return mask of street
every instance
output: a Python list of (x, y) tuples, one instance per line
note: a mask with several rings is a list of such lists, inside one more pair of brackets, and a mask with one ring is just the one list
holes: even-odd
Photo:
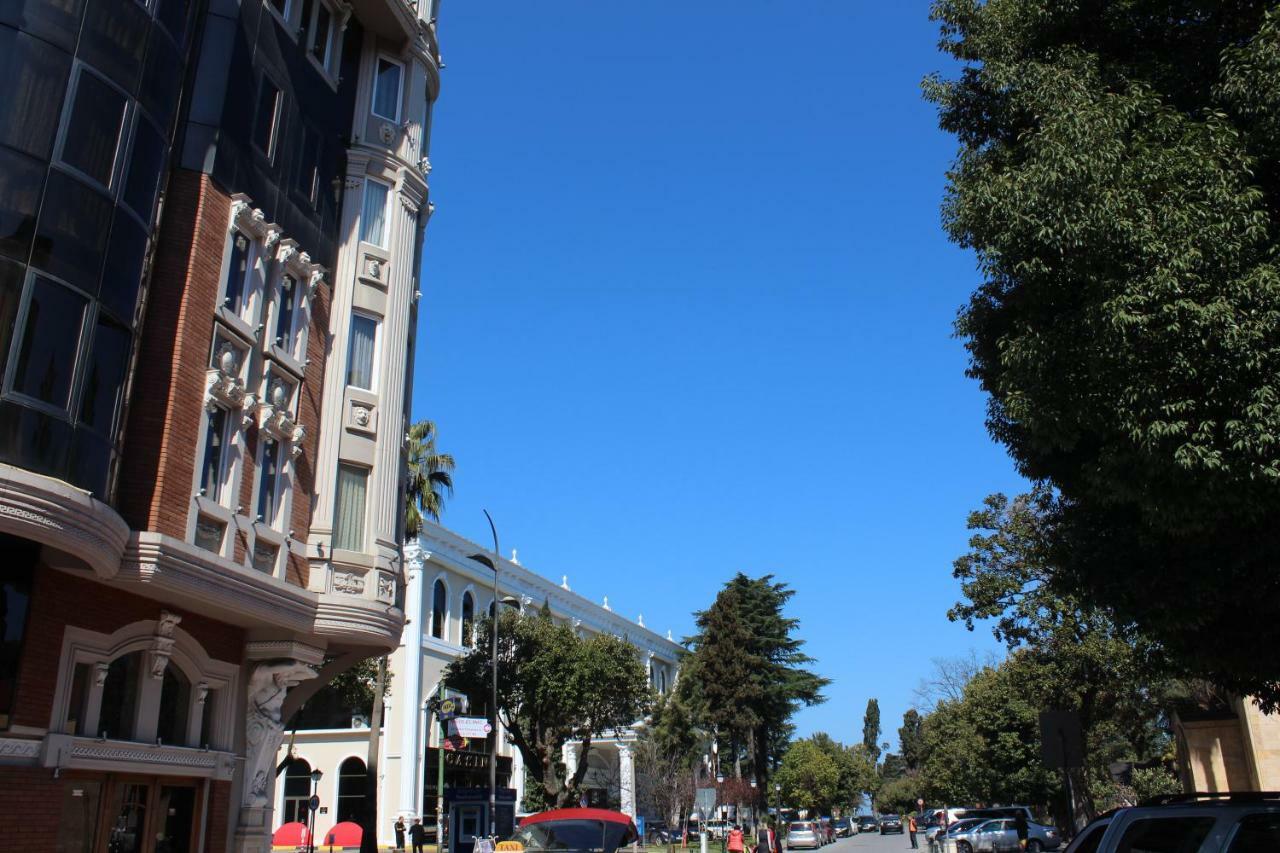
[[(821, 849), (821, 853), (853, 853), (853, 851), (874, 851), (881, 852), (910, 850), (910, 842), (907, 834), (895, 834), (881, 835), (877, 833), (865, 833), (846, 838), (838, 839), (835, 843)], [(923, 851), (929, 849), (922, 832), (917, 834), (917, 841)]]

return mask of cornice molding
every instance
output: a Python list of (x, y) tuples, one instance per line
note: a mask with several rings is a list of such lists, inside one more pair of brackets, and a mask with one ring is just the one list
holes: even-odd
[(9, 465), (0, 465), (0, 531), (36, 541), (55, 549), (68, 553), (87, 564), (99, 578), (108, 579), (116, 575), (130, 532), (128, 525), (111, 507), (86, 492), (59, 480)]
[(234, 773), (236, 757), (230, 753), (191, 748), (75, 737), (69, 735), (50, 733), (40, 745), (40, 763), (47, 768), (97, 770), (122, 773), (140, 773), (230, 780)]

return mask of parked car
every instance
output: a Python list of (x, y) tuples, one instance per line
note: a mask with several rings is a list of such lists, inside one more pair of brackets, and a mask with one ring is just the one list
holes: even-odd
[(823, 846), (820, 829), (816, 823), (811, 821), (796, 821), (789, 824), (785, 841), (786, 849), (798, 849), (802, 848), (817, 849)]
[[(1014, 818), (999, 818), (991, 820), (986, 820), (979, 824), (969, 842), (971, 849), (980, 853), (1015, 853), (1021, 849)], [(1029, 821), (1027, 822), (1028, 834), (1027, 851), (1034, 853), (1057, 850), (1061, 842), (1057, 829)]]
[(879, 829), (879, 824), (876, 818), (871, 815), (862, 815), (857, 817), (856, 821), (859, 832), (877, 832)]
[(519, 828), (512, 839), (522, 845), (523, 851), (555, 851), (559, 853), (612, 853), (639, 840), (635, 825), (627, 815), (603, 809), (583, 808), (568, 808), (548, 811), (530, 815), (522, 819)]
[(830, 817), (819, 817), (817, 821), (818, 825), (823, 837), (824, 844), (829, 844), (835, 841), (836, 836), (833, 824)]
[(959, 834), (971, 829), (986, 821), (980, 818), (972, 818), (966, 819), (962, 818), (954, 821), (943, 827), (940, 822), (933, 825), (925, 833), (926, 840), (929, 844), (933, 844), (940, 838), (956, 838)]
[(832, 825), (837, 837), (849, 837), (856, 833), (856, 826), (853, 821), (848, 818), (843, 817), (836, 820)]
[(904, 832), (904, 827), (901, 819), (897, 814), (882, 815), (879, 824), (879, 832), (882, 835), (892, 832), (900, 834)]
[(1135, 807), (1117, 809), (1086, 827), (1067, 849), (1070, 853), (1112, 853), (1143, 850), (1206, 853), (1257, 853), (1280, 850), (1280, 794), (1243, 792), (1236, 794), (1194, 794), (1159, 797)]

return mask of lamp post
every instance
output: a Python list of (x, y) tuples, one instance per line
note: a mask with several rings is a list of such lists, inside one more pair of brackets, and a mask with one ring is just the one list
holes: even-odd
[[(314, 829), (316, 824), (317, 809), (311, 807), (311, 802), (309, 802), (308, 807), (310, 818), (308, 835), (309, 845), (309, 853), (314, 853), (315, 847)], [(313, 784), (312, 795), (312, 799), (316, 798), (318, 793), (318, 785), (323, 775), (322, 771), (317, 768), (311, 772), (310, 777)]]
[(482, 509), (491, 529), (493, 540), (493, 550), (491, 558), (481, 554), (472, 554), (470, 558), (488, 566), (494, 572), (493, 585), (493, 611), (491, 619), (491, 668), (492, 672), (491, 693), (491, 721), (488, 801), (489, 805), (489, 837), (496, 836), (496, 795), (498, 704), (498, 633), (499, 597), (499, 549), (498, 536), (494, 522), (488, 511)]

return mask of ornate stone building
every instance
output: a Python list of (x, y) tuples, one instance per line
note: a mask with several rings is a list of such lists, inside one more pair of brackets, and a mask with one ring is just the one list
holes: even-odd
[[(461, 749), (440, 751), (438, 727), (429, 727), (425, 702), (437, 692), (444, 668), (476, 642), (471, 626), (493, 606), (493, 571), (471, 556), (480, 553), (491, 559), (485, 548), (428, 521), (417, 542), (406, 545), (408, 623), (400, 645), (390, 659), (389, 670), (393, 675), (379, 747), (378, 828), (380, 844), (392, 844), (394, 819), (420, 817), (434, 826), (439, 758), (443, 753), (446, 789), (488, 789), (488, 751), (482, 739)], [(321, 839), (330, 827), (356, 813), (365, 795), (365, 761), (370, 733), (367, 720), (357, 718), (341, 728), (298, 730), (280, 750), (279, 761), (292, 757), (275, 797), (276, 826), (302, 818), (311, 789), (306, 784), (314, 768), (324, 773), (317, 792), (322, 806), (315, 830)], [(510, 559), (498, 564), (499, 600), (510, 606), (535, 609), (549, 604), (553, 617), (585, 633), (609, 632), (630, 640), (648, 669), (654, 689), (663, 693), (675, 685), (681, 646), (646, 626), (640, 613), (631, 618), (571, 591), (567, 576), (557, 583)], [(587, 759), (591, 765), (583, 781), (592, 804), (637, 814), (636, 772), (630, 748), (637, 734), (631, 728), (597, 737)], [(498, 787), (513, 790), (517, 807), (524, 798), (524, 769), (520, 754), (499, 731)], [(453, 823), (466, 850), (476, 830), (486, 833), (480, 804), (460, 810)], [(565, 761), (574, 768), (577, 755), (566, 749)]]
[(397, 648), (404, 620), (400, 525), (401, 473), (423, 233), (431, 210), (427, 188), (430, 115), (439, 87), (434, 0), (18, 0), (0, 12), (0, 394), (0, 756), (0, 844), (25, 851), (266, 851), (269, 847), (282, 723), (319, 685), (354, 661)]

